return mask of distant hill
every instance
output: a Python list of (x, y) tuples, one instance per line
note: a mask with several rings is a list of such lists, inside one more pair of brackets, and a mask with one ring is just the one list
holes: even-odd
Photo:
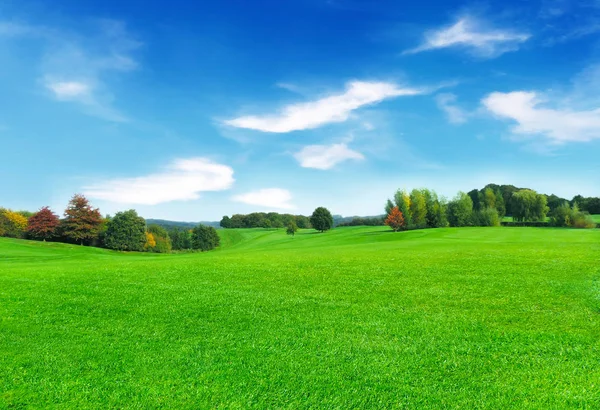
[(178, 228), (183, 229), (191, 229), (195, 227), (200, 224), (207, 226), (211, 226), (215, 228), (220, 228), (219, 222), (213, 221), (189, 222), (172, 221), (159, 219), (146, 219), (147, 225), (154, 224), (164, 227), (166, 229)]

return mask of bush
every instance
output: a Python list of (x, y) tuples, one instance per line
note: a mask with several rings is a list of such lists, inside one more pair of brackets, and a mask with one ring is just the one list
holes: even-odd
[(192, 249), (200, 250), (205, 251), (212, 250), (220, 245), (220, 238), (215, 228), (203, 225), (199, 225), (192, 230), (191, 239), (191, 243)]
[(547, 227), (551, 226), (548, 222), (540, 221), (525, 221), (521, 222), (501, 222), (501, 226), (512, 227)]
[(3, 236), (15, 238), (24, 238), (25, 234), (28, 224), (28, 219), (20, 213), (5, 209), (0, 208), (0, 236)]
[(578, 212), (573, 215), (571, 222), (571, 226), (574, 228), (584, 229), (588, 229), (595, 228), (596, 224), (590, 215), (584, 212)]
[(476, 226), (496, 226), (494, 227), (500, 226), (500, 219), (498, 211), (494, 208), (484, 208), (473, 213), (473, 224)]
[(552, 226), (563, 227), (570, 227), (582, 229), (588, 229), (595, 228), (596, 224), (590, 215), (586, 212), (581, 212), (575, 202), (571, 208), (566, 202), (553, 211), (550, 218), (550, 223)]

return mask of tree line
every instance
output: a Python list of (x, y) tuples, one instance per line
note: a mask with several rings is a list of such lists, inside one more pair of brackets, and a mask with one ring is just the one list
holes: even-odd
[(281, 214), (274, 212), (265, 213), (263, 212), (254, 212), (256, 213), (244, 214), (235, 214), (230, 217), (224, 215), (220, 222), (220, 226), (227, 229), (232, 228), (281, 228), (289, 226), (291, 222), (294, 222), (299, 229), (309, 229), (312, 227), (309, 217), (301, 215)]
[(44, 207), (35, 213), (0, 208), (0, 236), (16, 238), (72, 243), (100, 247), (122, 251), (166, 253), (174, 251), (199, 250), (208, 251), (220, 245), (220, 239), (215, 228), (199, 224), (191, 229), (183, 229), (175, 228), (168, 230), (158, 224), (149, 224), (133, 209), (117, 213), (113, 216), (102, 216), (99, 209), (93, 207), (83, 195), (76, 194), (70, 199), (62, 219), (48, 207)]
[[(386, 216), (384, 223), (396, 231), (401, 230), (444, 227), (485, 226), (498, 226), (502, 224), (527, 225), (533, 223), (540, 225), (559, 226), (581, 228), (592, 228), (597, 227), (588, 211), (580, 208), (576, 200), (570, 201), (564, 200), (559, 204), (548, 205), (548, 197), (530, 189), (519, 189), (509, 185), (500, 186), (491, 184), (480, 190), (474, 190), (468, 193), (460, 192), (450, 201), (440, 197), (431, 189), (413, 189), (410, 193), (404, 190), (397, 190), (392, 199), (388, 199), (385, 206)], [(594, 198), (588, 198), (586, 202), (587, 209), (594, 205)], [(501, 222), (505, 215), (511, 215), (514, 222)]]

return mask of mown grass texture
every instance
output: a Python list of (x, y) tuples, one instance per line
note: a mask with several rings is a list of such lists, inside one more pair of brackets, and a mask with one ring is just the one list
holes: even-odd
[(129, 254), (71, 245), (0, 239), (0, 408), (425, 408), (600, 408), (600, 231), (544, 228), (451, 228), (393, 233), (382, 227), (351, 227), (323, 233), (303, 230), (292, 239), (282, 230), (222, 230), (222, 249), (206, 253), (169, 255)]

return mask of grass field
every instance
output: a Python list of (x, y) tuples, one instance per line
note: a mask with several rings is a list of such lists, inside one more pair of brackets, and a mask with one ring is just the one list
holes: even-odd
[(453, 228), (392, 233), (378, 227), (340, 228), (324, 234), (302, 232), (292, 239), (280, 231), (246, 230), (223, 230), (223, 248), (209, 253), (172, 255), (124, 254), (79, 246), (0, 239), (0, 408), (420, 408), (561, 409), (572, 408), (600, 408), (600, 231), (541, 228)]
[(596, 223), (600, 223), (600, 215), (592, 215), (592, 217)]

